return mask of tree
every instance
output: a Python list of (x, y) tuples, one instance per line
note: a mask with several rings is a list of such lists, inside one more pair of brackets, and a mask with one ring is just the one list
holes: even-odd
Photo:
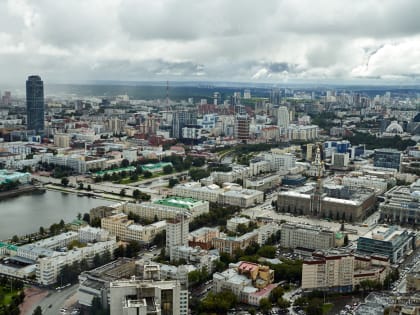
[(263, 257), (269, 258), (273, 258), (275, 257), (276, 249), (274, 246), (264, 245), (257, 251), (257, 254)]
[[(61, 219), (59, 223), (60, 228), (64, 228), (65, 227), (65, 223), (63, 219)], [(80, 212), (78, 215), (78, 219), (80, 220), (81, 216)], [(79, 216), (80, 214), (80, 218)]]
[(19, 237), (16, 235), (14, 235), (11, 240), (13, 243), (17, 243), (19, 241)]
[(129, 166), (130, 163), (127, 159), (123, 159), (121, 163), (121, 167), (125, 168)]
[(87, 190), (90, 191), (91, 191), (91, 187), (90, 183), (87, 187)]
[(277, 299), (277, 303), (278, 307), (282, 309), (286, 309), (290, 307), (290, 302), (282, 297)]
[(345, 234), (344, 239), (344, 246), (346, 246), (350, 243), (349, 242), (348, 234)]
[(265, 313), (266, 313), (270, 310), (271, 306), (271, 304), (269, 300), (270, 299), (264, 298), (263, 297), (260, 301), (260, 302), (259, 306), (261, 311)]
[(136, 200), (140, 199), (140, 190), (136, 189), (133, 191), (133, 198), (137, 199)]
[(42, 310), (40, 306), (37, 306), (33, 312), (32, 314), (35, 315), (42, 315)]
[(123, 188), (122, 190), (121, 188), (120, 195), (121, 196), (125, 196), (126, 192), (127, 191)]
[(88, 223), (90, 223), (90, 214), (88, 213), (84, 213), (83, 217), (83, 221), (84, 221)]
[(168, 184), (169, 188), (172, 188), (179, 183), (179, 180), (176, 178), (170, 178)]
[(149, 171), (145, 171), (143, 174), (144, 178), (150, 178), (154, 175)]
[(69, 179), (67, 177), (63, 177), (61, 180), (61, 184), (66, 187), (67, 187), (67, 186), (69, 183)]
[(163, 172), (166, 174), (171, 174), (173, 171), (173, 167), (171, 165), (167, 165), (163, 167)]
[(45, 232), (44, 226), (43, 228), (42, 225), (39, 229), (39, 234), (43, 235)]

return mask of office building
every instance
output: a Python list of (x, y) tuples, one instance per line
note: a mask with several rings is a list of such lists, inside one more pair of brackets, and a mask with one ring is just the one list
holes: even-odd
[(182, 138), (182, 134), (183, 128), (187, 125), (196, 125), (197, 123), (197, 112), (194, 110), (178, 110), (180, 111), (175, 111), (173, 112), (172, 121), (172, 137), (177, 139), (181, 139)]
[(381, 220), (386, 223), (407, 224), (417, 226), (420, 224), (420, 195), (419, 191), (410, 191), (410, 186), (396, 186), (391, 189), (385, 193), (385, 201), (379, 205), (380, 215)]
[(180, 282), (176, 280), (160, 280), (160, 272), (158, 269), (159, 276), (153, 279), (137, 279), (133, 277), (129, 280), (119, 280), (111, 282), (110, 287), (110, 315), (129, 315), (133, 314), (140, 315), (164, 314), (171, 315), (188, 315), (188, 291), (181, 288)]
[(399, 171), (401, 167), (402, 156), (401, 152), (394, 149), (375, 149), (374, 156), (374, 166), (377, 167), (388, 168), (395, 169)]
[(379, 195), (387, 191), (388, 183), (385, 179), (375, 176), (365, 175), (361, 172), (352, 172), (342, 178), (342, 185), (351, 189), (360, 188), (366, 188), (375, 190), (375, 194)]
[(102, 266), (91, 270), (82, 272), (79, 276), (79, 286), (77, 294), (78, 303), (83, 306), (90, 307), (92, 306), (92, 302), (94, 298), (98, 298), (100, 301), (104, 309), (109, 308), (110, 292), (110, 282), (122, 279), (130, 279), (132, 275), (136, 275), (136, 270), (137, 268), (135, 259), (125, 258), (118, 258), (118, 259)]
[(365, 217), (373, 208), (375, 204), (376, 198), (373, 190), (363, 189), (359, 189), (351, 190), (342, 186), (336, 185), (328, 190), (325, 185), (322, 192), (308, 185), (292, 190), (279, 192), (278, 197), (278, 208), (280, 212), (287, 212), (304, 215), (316, 216), (338, 220), (351, 221), (358, 221)]
[(284, 223), (281, 227), (281, 238), (280, 243), (281, 247), (286, 248), (290, 248), (294, 249), (299, 247), (308, 249), (313, 250), (320, 250), (329, 249), (335, 247), (336, 233), (330, 230), (317, 226), (307, 224), (289, 223)]
[(135, 224), (133, 220), (129, 220), (127, 215), (122, 213), (118, 213), (101, 219), (101, 227), (106, 230), (110, 232), (110, 234), (115, 236), (124, 241), (136, 241), (144, 243), (150, 243), (156, 235), (166, 229), (166, 221), (160, 221), (144, 226), (139, 224)]
[(207, 201), (199, 200), (191, 198), (186, 198), (171, 196), (167, 198), (156, 200), (152, 202), (134, 203), (123, 203), (117, 206), (117, 208), (127, 214), (131, 212), (143, 219), (153, 220), (156, 218), (160, 220), (171, 219), (177, 217), (180, 213), (184, 213), (188, 215), (192, 218), (194, 218), (198, 216), (209, 212), (209, 202)]
[(202, 187), (200, 183), (194, 182), (190, 182), (177, 185), (173, 188), (173, 194), (177, 196), (194, 198), (200, 200), (206, 200), (210, 202), (217, 202), (220, 204), (224, 204), (242, 207), (243, 209), (263, 202), (264, 197), (264, 193), (260, 191), (248, 189), (244, 189), (239, 185), (230, 183), (226, 183), (223, 188), (214, 184)]
[(250, 245), (254, 243), (258, 243), (258, 234), (255, 230), (238, 237), (231, 237), (223, 234), (218, 237), (213, 238), (213, 247), (221, 252), (227, 253), (231, 256), (236, 250), (240, 249), (243, 250)]
[(389, 258), (392, 263), (397, 263), (408, 253), (415, 249), (415, 233), (400, 229), (396, 226), (387, 227), (379, 226), (370, 231), (364, 235), (358, 238), (357, 245), (357, 251), (364, 254), (378, 254)]
[(203, 227), (189, 233), (188, 240), (188, 245), (191, 247), (197, 247), (197, 246), (203, 249), (209, 250), (212, 246), (212, 240), (215, 238), (220, 236), (220, 232), (218, 228)]
[(332, 155), (332, 168), (339, 169), (346, 169), (348, 166), (350, 161), (349, 157), (349, 153), (340, 153), (334, 152)]
[(26, 82), (26, 97), (27, 119), (27, 130), (34, 130), (36, 134), (42, 134), (44, 131), (44, 91), (43, 82), (40, 77), (41, 76), (33, 75), (29, 76)]

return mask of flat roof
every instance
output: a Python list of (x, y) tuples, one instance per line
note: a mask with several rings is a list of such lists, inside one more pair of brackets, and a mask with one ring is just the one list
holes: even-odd
[(179, 208), (188, 209), (197, 205), (205, 203), (204, 201), (198, 200), (191, 198), (173, 197), (169, 197), (169, 198), (157, 200), (153, 202), (154, 204), (175, 207)]

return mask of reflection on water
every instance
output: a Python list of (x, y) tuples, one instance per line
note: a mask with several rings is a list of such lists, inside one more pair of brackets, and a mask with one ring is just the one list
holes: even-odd
[(4, 239), (9, 238), (14, 235), (21, 235), (38, 231), (40, 226), (48, 227), (53, 223), (57, 223), (62, 219), (66, 222), (73, 221), (79, 212), (83, 214), (92, 208), (98, 206), (111, 204), (113, 202), (106, 200), (89, 198), (87, 197), (79, 197), (75, 194), (64, 193), (55, 191), (47, 191), (43, 194), (32, 194), (25, 195), (0, 201), (0, 239)]

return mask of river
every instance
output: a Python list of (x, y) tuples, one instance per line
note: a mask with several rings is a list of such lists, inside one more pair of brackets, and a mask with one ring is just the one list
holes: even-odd
[(95, 207), (112, 204), (113, 202), (108, 200), (85, 197), (80, 197), (75, 194), (47, 190), (44, 194), (29, 194), (0, 201), (0, 240), (9, 238), (15, 235), (23, 235), (39, 231), (39, 226), (48, 227), (54, 223), (58, 223), (62, 218), (66, 223), (72, 221), (77, 218), (78, 213), (84, 213)]

